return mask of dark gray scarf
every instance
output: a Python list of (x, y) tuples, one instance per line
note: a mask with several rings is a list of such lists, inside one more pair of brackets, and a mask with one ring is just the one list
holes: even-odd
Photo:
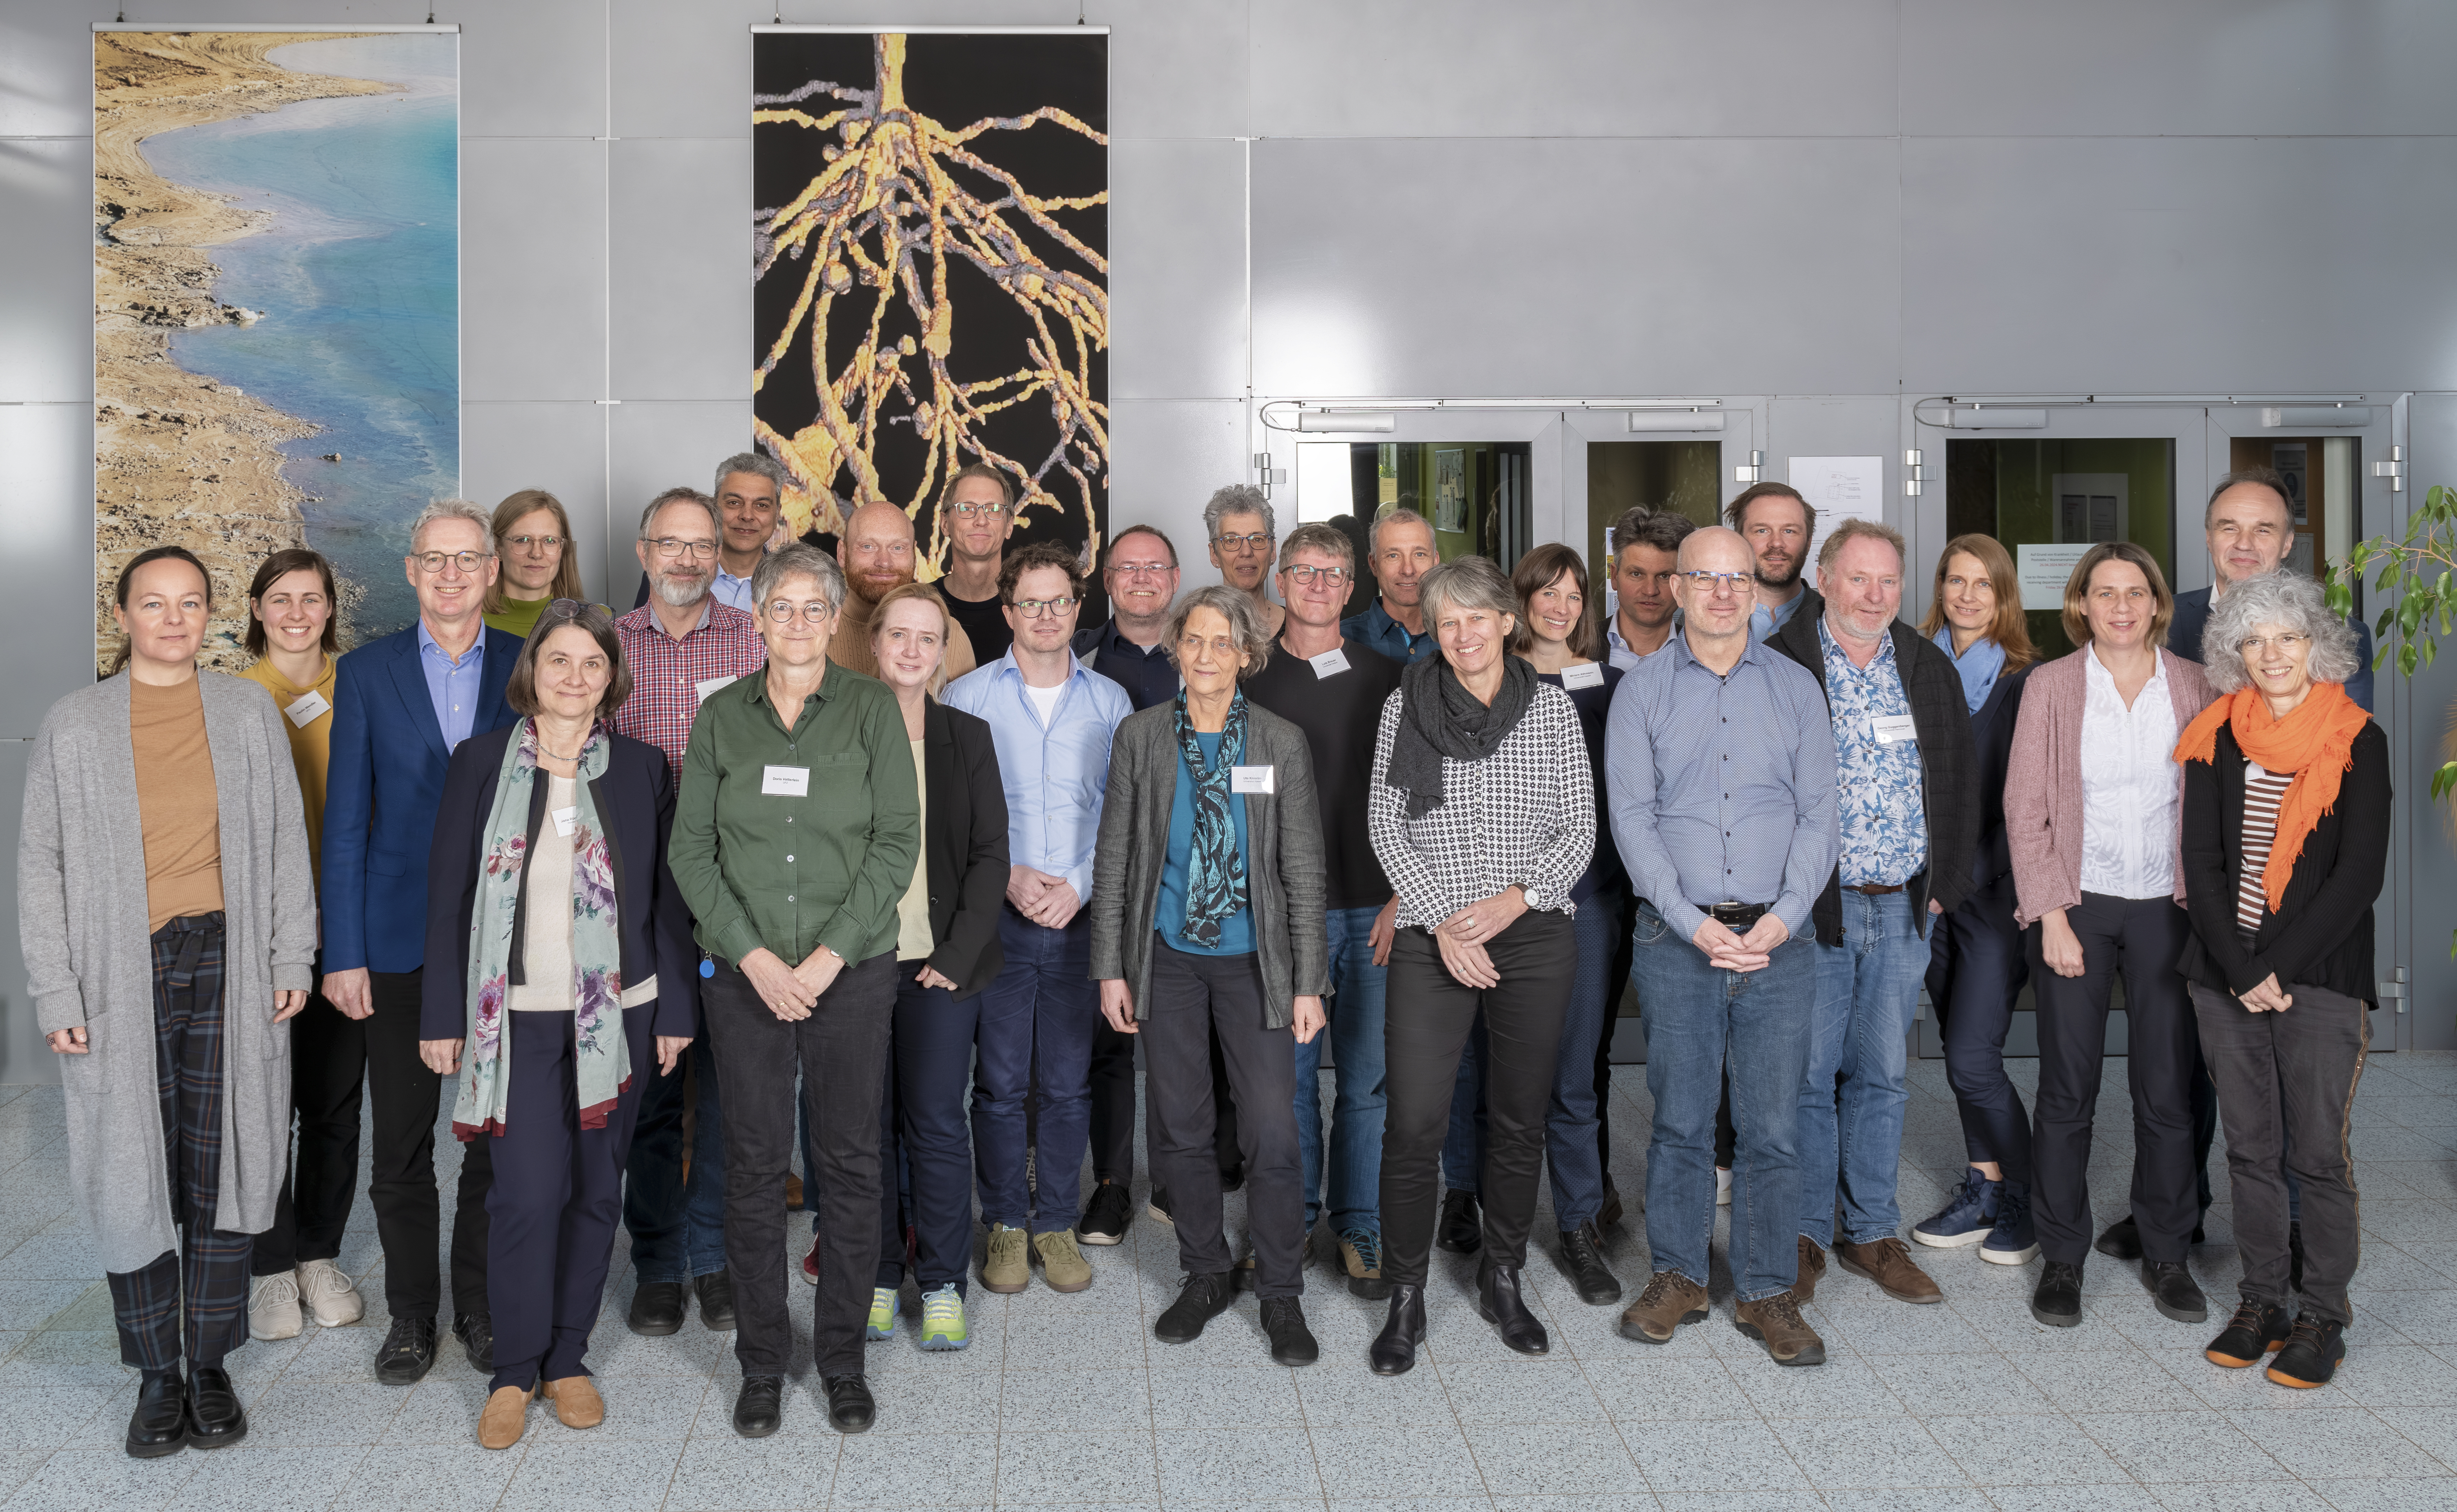
[(1445, 658), (1438, 653), (1408, 665), (1401, 677), (1402, 714), (1386, 774), (1387, 784), (1407, 794), (1406, 814), (1411, 819), (1422, 817), (1443, 803), (1442, 758), (1474, 761), (1489, 756), (1524, 717), (1538, 682), (1530, 663), (1518, 656), (1505, 655), (1501, 684), (1489, 707), (1466, 690)]

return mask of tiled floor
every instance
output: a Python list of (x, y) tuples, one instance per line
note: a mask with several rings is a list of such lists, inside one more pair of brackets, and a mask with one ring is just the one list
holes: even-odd
[[(2209, 1328), (2162, 1320), (2127, 1267), (2095, 1262), (2081, 1328), (2040, 1329), (2023, 1305), (2035, 1270), (1988, 1267), (1970, 1250), (1926, 1255), (1948, 1294), (1943, 1307), (1904, 1307), (1836, 1273), (1811, 1311), (1830, 1354), (1821, 1370), (1782, 1370), (1733, 1329), (1720, 1263), (1714, 1316), (1658, 1350), (1615, 1336), (1616, 1309), (1580, 1306), (1547, 1257), (1532, 1260), (1528, 1278), (1556, 1340), (1550, 1358), (1527, 1361), (1502, 1349), (1466, 1298), (1472, 1261), (1441, 1255), (1427, 1358), (1411, 1377), (1381, 1380), (1362, 1361), (1378, 1313), (1316, 1270), (1307, 1302), (1327, 1358), (1295, 1373), (1268, 1365), (1249, 1298), (1191, 1346), (1161, 1346), (1147, 1332), (1177, 1282), (1171, 1233), (1139, 1215), (1123, 1248), (1090, 1252), (1100, 1277), (1084, 1295), (976, 1295), (972, 1349), (924, 1357), (905, 1339), (869, 1346), (882, 1420), (867, 1437), (838, 1438), (796, 1380), (783, 1434), (755, 1443), (733, 1436), (730, 1341), (692, 1323), (666, 1340), (628, 1334), (629, 1275), (608, 1300), (594, 1357), (609, 1417), (585, 1436), (534, 1410), (524, 1444), (493, 1455), (472, 1442), (484, 1385), (450, 1341), (430, 1379), (409, 1391), (373, 1385), (368, 1365), (385, 1320), (245, 1349), (232, 1360), (252, 1418), (250, 1440), (227, 1452), (137, 1463), (119, 1451), (134, 1384), (116, 1361), (108, 1299), (64, 1196), (58, 1092), (0, 1087), (0, 1495), (10, 1511), (122, 1508), (746, 1509), (1098, 1504), (1112, 1508), (1629, 1511), (1640, 1508), (2457, 1508), (2457, 1057), (2399, 1054), (2372, 1062), (2356, 1114), (2365, 1238), (2350, 1361), (2331, 1389), (2295, 1394), (2199, 1358)], [(1939, 1062), (1916, 1063), (1899, 1197), (1908, 1220), (1930, 1212), (1961, 1165), (1959, 1133)], [(1634, 1067), (1616, 1087), (1623, 1190), (1639, 1190), (1649, 1103)], [(2195, 1269), (2223, 1308), (2236, 1274), (2222, 1185)], [(2102, 1218), (2121, 1201), (2131, 1146), (2119, 1117), (2093, 1171)], [(343, 1257), (381, 1307), (381, 1263), (363, 1201)], [(1644, 1279), (1642, 1231), (1636, 1213), (1611, 1248), (1625, 1285)], [(2125, 1108), (2121, 1063), (2112, 1063), (2102, 1110)]]

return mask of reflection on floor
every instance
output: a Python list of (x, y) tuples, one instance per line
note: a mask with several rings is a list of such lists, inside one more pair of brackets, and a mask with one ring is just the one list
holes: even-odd
[[(581, 1435), (536, 1409), (522, 1445), (489, 1454), (472, 1441), (485, 1385), (448, 1337), (431, 1377), (408, 1391), (374, 1384), (369, 1362), (382, 1333), (381, 1258), (363, 1200), (341, 1261), (366, 1281), (371, 1315), (360, 1326), (247, 1347), (231, 1361), (252, 1418), (250, 1440), (229, 1451), (135, 1462), (119, 1450), (134, 1385), (116, 1359), (108, 1295), (68, 1207), (57, 1089), (0, 1087), (0, 1494), (10, 1512), (94, 1507), (667, 1509), (1023, 1506), (1627, 1512), (1636, 1508), (2457, 1507), (2457, 1057), (2398, 1053), (2370, 1063), (2354, 1124), (2365, 1233), (2349, 1361), (2330, 1389), (2298, 1394), (2200, 1359), (2210, 1326), (2172, 1324), (2154, 1312), (2131, 1267), (2095, 1261), (2078, 1329), (2038, 1328), (2024, 1305), (2035, 1270), (1985, 1266), (1972, 1249), (1920, 1253), (1948, 1294), (1944, 1306), (1901, 1306), (1858, 1278), (1831, 1272), (1808, 1315), (1829, 1349), (1823, 1369), (1782, 1370), (1732, 1327), (1719, 1234), (1714, 1316), (1658, 1349), (1617, 1336), (1617, 1309), (1582, 1307), (1547, 1255), (1531, 1258), (1528, 1288), (1554, 1333), (1550, 1358), (1513, 1357), (1473, 1313), (1470, 1258), (1440, 1254), (1427, 1358), (1409, 1377), (1375, 1378), (1362, 1358), (1379, 1312), (1315, 1269), (1306, 1302), (1326, 1358), (1302, 1372), (1269, 1365), (1249, 1296), (1187, 1347), (1149, 1337), (1178, 1278), (1171, 1232), (1139, 1213), (1123, 1247), (1088, 1251), (1099, 1278), (1084, 1295), (974, 1293), (972, 1348), (923, 1356), (905, 1336), (868, 1347), (880, 1423), (854, 1440), (828, 1431), (808, 1377), (795, 1380), (783, 1433), (754, 1443), (733, 1437), (731, 1340), (690, 1321), (676, 1336), (643, 1340), (622, 1325), (632, 1285), (621, 1261), (591, 1358), (609, 1408), (604, 1426)], [(1899, 1198), (1908, 1223), (1934, 1210), (1962, 1165), (1962, 1139), (1939, 1062), (1915, 1063)], [(1615, 1083), (1616, 1171), (1625, 1193), (1641, 1189), (1649, 1100), (1634, 1067)], [(2195, 1268), (2223, 1315), (2237, 1274), (2222, 1180)], [(2092, 1171), (2102, 1221), (2122, 1203), (2131, 1146), (2120, 1111)], [(1631, 1294), (1645, 1276), (1642, 1216), (1633, 1211), (1609, 1253)], [(2103, 1114), (2128, 1106), (2118, 1061), (2099, 1100)], [(790, 1284), (808, 1359), (808, 1291)], [(2027, 1095), (2035, 1062), (2014, 1063)]]

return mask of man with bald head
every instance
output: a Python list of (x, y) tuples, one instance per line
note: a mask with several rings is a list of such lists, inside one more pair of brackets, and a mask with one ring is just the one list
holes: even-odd
[[(829, 652), (829, 660), (866, 675), (877, 675), (878, 665), (871, 640), (873, 611), (879, 601), (897, 587), (916, 580), (917, 545), (913, 521), (897, 506), (880, 500), (858, 507), (848, 516), (837, 541), (836, 555), (850, 589)], [(950, 683), (978, 665), (970, 641), (961, 626), (951, 622), (945, 652), (945, 680)]]
[(1823, 1347), (1792, 1297), (1801, 1184), (1798, 1114), (1819, 965), (1809, 919), (1838, 857), (1835, 747), (1825, 698), (1815, 675), (1749, 634), (1757, 567), (1749, 544), (1731, 528), (1698, 528), (1681, 544), (1675, 584), (1682, 627), (1662, 651), (1622, 674), (1609, 714), (1605, 776), (1613, 831), (1640, 903), (1633, 926), (1633, 978), (1646, 1015), (1648, 1082), (1655, 1100), (1646, 1205), (1653, 1276), (1620, 1323), (1625, 1336), (1655, 1344), (1707, 1315), (1708, 1240), (1716, 1207), (1715, 1118), (1724, 1074), (1728, 1074), (1738, 1139), (1730, 1232), (1737, 1326), (1786, 1366), (1823, 1363)]

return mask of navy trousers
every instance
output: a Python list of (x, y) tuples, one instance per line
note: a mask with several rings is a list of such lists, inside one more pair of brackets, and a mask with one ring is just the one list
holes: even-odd
[(1933, 947), (1926, 977), (1928, 994), (1940, 1014), (1949, 1084), (1955, 1094), (1969, 1162), (1997, 1162), (2006, 1179), (2027, 1185), (2033, 1180), (2030, 1116), (2005, 1070), (2003, 1048), (2016, 1001), (2029, 974), (2023, 933), (2014, 921), (2013, 884), (2010, 875), (1975, 892), (1932, 926)]

